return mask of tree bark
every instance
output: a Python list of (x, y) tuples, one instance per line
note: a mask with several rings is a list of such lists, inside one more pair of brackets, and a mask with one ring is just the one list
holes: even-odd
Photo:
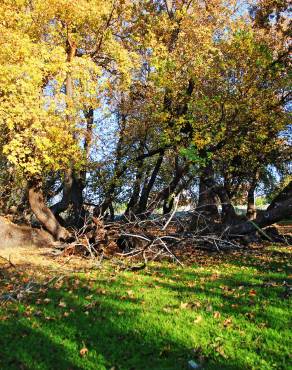
[(139, 200), (139, 198), (141, 187), (142, 180), (143, 174), (143, 163), (141, 160), (138, 164), (137, 172), (136, 173), (136, 177), (133, 186), (133, 191), (127, 206), (125, 213), (125, 215), (129, 215), (131, 211), (132, 213), (134, 209), (134, 208), (137, 204)]
[(286, 187), (274, 198), (267, 209), (267, 210), (271, 210), (281, 204), (282, 201), (288, 198), (292, 198), (292, 181), (290, 181)]
[(29, 181), (28, 193), (29, 203), (31, 208), (37, 219), (53, 237), (57, 240), (65, 240), (71, 235), (68, 231), (60, 225), (53, 213), (46, 205), (44, 199), (42, 191), (42, 185), (40, 180)]
[(208, 218), (215, 219), (219, 219), (220, 217), (217, 205), (218, 202), (216, 198), (217, 198), (215, 193), (207, 186), (206, 185), (201, 176), (200, 180), (199, 189), (199, 195), (198, 204), (195, 210), (204, 215)]
[(232, 204), (228, 194), (224, 187), (218, 186), (215, 190), (220, 200), (222, 208), (222, 213), (221, 217), (223, 222), (226, 223), (231, 224), (235, 223), (238, 219), (238, 217)]
[(163, 161), (164, 156), (164, 152), (162, 152), (159, 156), (157, 160), (148, 183), (146, 184), (142, 190), (142, 191), (139, 202), (137, 212), (139, 214), (145, 213), (146, 209), (147, 211), (147, 206), (150, 193), (153, 187), (158, 174)]
[[(73, 182), (73, 170), (72, 166), (66, 170), (64, 175), (63, 190), (62, 199), (57, 203), (51, 207), (51, 212), (58, 217), (60, 213), (65, 211), (69, 206), (71, 199), (71, 194)], [(70, 73), (71, 72), (67, 72), (66, 81), (65, 80), (66, 93), (68, 100), (67, 104), (70, 109), (72, 102), (71, 100), (73, 95), (73, 86), (72, 77)], [(68, 38), (66, 42), (67, 62), (71, 63), (76, 54), (77, 46), (74, 42), (71, 42)], [(67, 118), (68, 122), (72, 120), (72, 117), (68, 114)]]
[(246, 215), (247, 219), (252, 220), (253, 220), (256, 218), (257, 214), (257, 212), (255, 204), (255, 195), (254, 197), (255, 191), (259, 177), (259, 171), (256, 171), (255, 174), (250, 183), (250, 186), (248, 191), (247, 200), (247, 210)]
[(213, 189), (215, 187), (214, 174), (211, 163), (205, 167), (200, 177), (199, 190), (199, 195), (198, 204), (196, 210), (212, 220), (219, 219), (220, 217), (217, 204), (217, 198), (216, 194)]
[(189, 163), (187, 163), (183, 166), (178, 165), (178, 158), (177, 156), (176, 161), (174, 175), (172, 179), (168, 185), (158, 193), (156, 197), (152, 203), (150, 209), (152, 213), (156, 209), (162, 204), (164, 212), (168, 213), (172, 209), (174, 197), (178, 195), (182, 190), (186, 188), (187, 184), (190, 182), (191, 178), (187, 179), (188, 180), (182, 181), (184, 176), (187, 172), (189, 168)]
[(292, 217), (292, 196), (280, 202), (278, 202), (276, 206), (266, 210), (266, 211), (257, 215), (256, 219), (252, 222), (249, 221), (238, 224), (230, 228), (230, 234), (235, 236), (236, 235), (242, 235), (251, 233), (256, 231), (259, 226), (260, 228), (272, 225), (272, 224), (283, 220), (286, 218)]
[(247, 200), (247, 207), (246, 216), (248, 220), (254, 220), (256, 217), (257, 213), (255, 203), (255, 198), (254, 194), (255, 190), (255, 187), (251, 186), (248, 191)]

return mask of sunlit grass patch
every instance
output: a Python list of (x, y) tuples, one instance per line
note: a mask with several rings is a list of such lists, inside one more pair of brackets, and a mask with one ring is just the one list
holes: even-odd
[(289, 345), (291, 338), (289, 327), (289, 294), (288, 287), (287, 250), (274, 247), (260, 253), (261, 259), (257, 253), (251, 255), (245, 254), (218, 255), (218, 263), (201, 266), (197, 264), (183, 268), (165, 263), (156, 263), (139, 272), (118, 272), (109, 264), (103, 270), (84, 274), (72, 274), (52, 283), (49, 289), (41, 289), (27, 301), (17, 304), (13, 303), (0, 309), (0, 368), (7, 369), (123, 369), (186, 369), (191, 359), (206, 369), (287, 369), (289, 365)]

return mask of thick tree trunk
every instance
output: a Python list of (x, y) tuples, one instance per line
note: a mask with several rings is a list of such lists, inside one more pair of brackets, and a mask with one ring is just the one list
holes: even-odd
[(204, 169), (200, 177), (199, 190), (199, 195), (198, 204), (195, 210), (201, 213), (209, 219), (215, 220), (220, 218), (217, 203), (217, 196), (213, 188), (215, 187), (214, 174), (211, 163)]
[(281, 203), (279, 202), (276, 207), (269, 209), (264, 212), (259, 214), (254, 221), (251, 222), (249, 221), (238, 224), (230, 228), (230, 235), (242, 235), (251, 233), (257, 231), (258, 226), (260, 228), (272, 225), (272, 224), (283, 220), (286, 218), (292, 217), (292, 197), (289, 198), (284, 200)]
[(73, 207), (73, 218), (72, 225), (78, 228), (80, 228), (84, 225), (85, 217), (85, 212), (86, 214), (84, 207), (83, 190), (85, 186), (85, 182), (83, 180), (82, 176), (77, 176), (79, 175), (75, 174), (73, 176), (73, 182), (71, 192), (71, 199)]
[(278, 205), (280, 205), (282, 204), (280, 203), (289, 198), (292, 198), (292, 181), (290, 181), (286, 187), (273, 199), (269, 206), (267, 210), (271, 210), (274, 208), (278, 207)]
[(257, 213), (255, 203), (255, 195), (254, 197), (255, 190), (255, 186), (251, 186), (248, 191), (247, 200), (247, 209), (246, 216), (248, 220), (254, 220), (256, 217)]
[(29, 181), (29, 188), (28, 193), (29, 203), (32, 210), (38, 220), (53, 237), (57, 240), (65, 240), (71, 235), (68, 231), (60, 225), (53, 213), (46, 205), (44, 199), (42, 191), (42, 185), (40, 180)]
[[(71, 198), (71, 194), (73, 183), (73, 170), (72, 166), (65, 171), (63, 185), (63, 190), (62, 199), (57, 203), (51, 207), (51, 212), (58, 217), (60, 213), (64, 212), (68, 208), (70, 204)], [(73, 87), (73, 83), (71, 73), (67, 72), (66, 80), (65, 83), (67, 99), (68, 99), (67, 106), (69, 109), (72, 107)], [(75, 43), (67, 39), (67, 51), (66, 49), (67, 55), (67, 63), (71, 63), (76, 53), (77, 47)], [(72, 120), (72, 116), (68, 115), (66, 120), (70, 121)]]
[[(70, 168), (65, 171), (63, 186), (63, 192), (61, 201), (52, 206), (51, 210), (58, 219), (60, 214), (61, 213), (67, 210), (71, 203), (73, 207), (73, 218), (70, 223), (70, 225), (80, 228), (84, 224), (85, 214), (85, 210), (83, 206), (83, 190), (85, 186), (86, 174), (86, 170), (78, 173), (74, 172), (74, 164)], [(87, 123), (87, 135), (85, 139), (84, 147), (87, 158), (89, 155), (89, 151), (92, 133), (93, 117), (93, 109), (90, 109), (86, 115)], [(66, 94), (68, 98), (68, 107), (71, 108), (73, 93), (73, 83), (71, 74), (68, 71), (66, 79)], [(77, 46), (76, 44), (68, 39), (67, 42), (67, 62), (71, 63), (76, 54)], [(68, 122), (73, 118), (68, 115)]]
[(63, 186), (62, 199), (58, 202), (52, 206), (51, 205), (50, 209), (54, 215), (59, 216), (59, 214), (65, 211), (69, 206), (71, 198), (71, 193), (73, 182), (73, 178), (72, 169), (68, 169), (65, 173), (64, 175)]
[(222, 213), (221, 217), (223, 222), (226, 223), (232, 224), (236, 222), (237, 222), (238, 216), (237, 216), (233, 205), (232, 204), (228, 194), (226, 190), (222, 187), (218, 186), (215, 190), (220, 200), (222, 208)]
[(196, 208), (197, 212), (201, 213), (208, 218), (213, 219), (219, 219), (220, 217), (217, 204), (218, 203), (216, 194), (205, 184), (202, 178), (200, 178), (199, 191), (199, 195), (198, 204)]
[[(237, 216), (234, 208), (232, 204), (227, 190), (224, 186), (216, 184), (211, 162), (204, 170), (204, 172), (202, 173), (200, 181), (202, 182), (202, 185), (207, 187), (209, 192), (215, 194), (219, 197), (221, 204), (222, 208), (222, 212), (221, 216), (222, 222), (232, 224), (237, 221), (238, 217)], [(214, 200), (213, 205), (208, 205), (208, 209), (210, 214), (214, 220), (217, 216), (218, 209), (215, 202), (216, 198), (212, 196)], [(217, 212), (215, 211), (217, 207)]]
[[(71, 199), (73, 206), (73, 225), (77, 227), (77, 228), (81, 228), (84, 224), (86, 213), (84, 206), (83, 191), (86, 185), (86, 178), (87, 170), (86, 166), (83, 170), (77, 173), (74, 170), (73, 175), (73, 179), (71, 191)], [(84, 142), (84, 148), (86, 155), (86, 160), (89, 160), (90, 153), (90, 149), (92, 138), (92, 134), (94, 118), (94, 111), (91, 107), (85, 115), (87, 121), (86, 134)]]
[(40, 247), (49, 247), (54, 246), (54, 239), (51, 234), (42, 229), (39, 229), (26, 226), (20, 226), (12, 223), (0, 216), (0, 248), (15, 248), (25, 246), (29, 246), (34, 245)]
[(255, 190), (258, 182), (259, 176), (259, 171), (257, 170), (254, 175), (254, 176), (251, 181), (250, 184), (247, 196), (247, 209), (246, 216), (248, 220), (253, 220), (256, 218), (257, 214), (255, 203)]

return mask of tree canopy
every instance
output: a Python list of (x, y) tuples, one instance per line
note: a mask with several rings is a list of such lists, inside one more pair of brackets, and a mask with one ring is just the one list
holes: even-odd
[[(48, 3), (40, 0), (3, 0), (0, 6), (0, 187), (2, 196), (1, 211), (6, 214), (16, 207), (18, 215), (30, 207), (40, 223), (58, 239), (66, 237), (63, 226), (80, 227), (88, 215), (88, 205), (94, 206), (94, 215), (104, 216), (108, 211), (113, 218), (115, 212), (145, 217), (161, 208), (169, 213), (178, 194), (212, 221), (219, 217), (222, 224), (243, 223), (235, 215), (234, 204), (241, 199), (248, 205), (247, 218), (254, 217), (254, 197), (258, 189), (263, 189), (268, 197), (271, 189), (280, 191), (290, 182), (289, 171), (291, 156), (291, 125), (289, 119), (291, 104), (291, 75), (289, 53), (289, 7), (286, 1), (255, 1), (250, 5), (244, 1), (148, 0), (139, 1), (117, 0), (106, 2), (99, 0), (52, 0)], [(285, 204), (270, 209), (266, 215), (271, 222), (291, 215), (291, 194), (286, 193)]]

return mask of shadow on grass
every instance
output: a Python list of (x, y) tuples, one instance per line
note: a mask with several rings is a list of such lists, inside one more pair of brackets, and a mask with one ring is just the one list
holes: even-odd
[[(5, 310), (0, 308), (0, 368), (7, 369), (110, 369), (114, 367), (117, 370), (144, 369), (187, 369), (188, 360), (193, 359), (197, 361), (191, 347), (187, 347), (169, 328), (165, 329), (160, 321), (166, 322), (175, 332), (175, 316), (180, 314), (157, 311), (155, 315), (144, 315), (153, 307), (147, 307), (141, 298), (125, 294), (127, 283), (125, 275), (121, 274), (116, 280), (110, 281), (106, 275), (102, 279), (97, 276), (95, 285), (90, 284), (84, 277), (77, 285), (77, 278), (71, 277), (62, 287), (56, 285), (44, 293), (38, 293), (24, 305), (11, 305)], [(221, 276), (212, 281), (208, 280), (209, 275), (196, 269), (172, 270), (160, 266), (151, 268), (148, 273), (144, 271), (131, 275), (150, 280), (158, 273), (163, 279), (154, 282), (159, 288), (172, 294), (199, 298), (205, 304), (197, 310), (204, 311), (207, 305), (212, 304), (212, 316), (214, 311), (220, 311), (223, 316), (235, 319), (240, 315), (257, 331), (255, 320), (265, 321), (276, 329), (277, 313), (272, 310), (268, 313), (263, 310), (258, 314), (256, 319), (246, 316), (256, 305), (261, 305), (261, 300), (265, 299), (272, 309), (276, 304), (283, 287), (267, 290), (259, 282), (269, 278), (252, 261), (246, 261), (244, 266), (256, 268), (259, 273), (255, 278), (251, 272)], [(207, 369), (228, 369), (241, 370), (249, 368), (244, 357), (232, 359), (211, 355), (209, 350), (209, 358), (203, 367)], [(217, 325), (206, 329), (206, 336), (217, 337)], [(200, 282), (191, 288), (186, 284), (195, 278)], [(272, 361), (280, 364), (282, 360), (276, 352)], [(257, 296), (249, 296), (249, 289), (258, 289)], [(86, 346), (88, 353), (82, 357), (79, 351)], [(163, 277), (172, 277), (176, 275), (172, 282), (165, 282)], [(240, 286), (244, 286), (243, 290), (239, 290), (239, 296), (235, 296)], [(239, 261), (233, 260), (234, 266), (238, 266)], [(200, 279), (205, 279), (203, 287)], [(280, 283), (281, 277), (275, 277)], [(222, 306), (220, 300), (226, 303)]]
[[(189, 350), (168, 338), (157, 338), (145, 328), (145, 332), (138, 332), (134, 324), (140, 310), (132, 307), (134, 302), (123, 300), (122, 309), (115, 302), (117, 296), (109, 294), (100, 296), (98, 300), (85, 304), (87, 296), (96, 295), (96, 290), (84, 287), (74, 290), (74, 298), (61, 289), (50, 289), (45, 296), (52, 301), (45, 305), (37, 305), (32, 301), (23, 313), (21, 309), (10, 317), (0, 323), (0, 369), (109, 369), (113, 368), (118, 369), (168, 369), (183, 368), (188, 359)], [(82, 358), (79, 351), (86, 346), (88, 353)], [(59, 307), (59, 302), (65, 299), (66, 307)], [(64, 317), (65, 312), (68, 316)]]

